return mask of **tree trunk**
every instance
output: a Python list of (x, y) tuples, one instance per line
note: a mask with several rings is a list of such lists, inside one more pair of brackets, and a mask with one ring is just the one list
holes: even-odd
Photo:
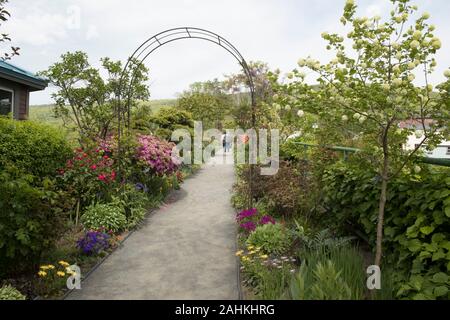
[(377, 233), (376, 246), (376, 250), (375, 265), (381, 266), (382, 252), (383, 228), (384, 223), (385, 207), (387, 199), (388, 175), (388, 158), (385, 156), (382, 173), (381, 195), (380, 196), (378, 216)]

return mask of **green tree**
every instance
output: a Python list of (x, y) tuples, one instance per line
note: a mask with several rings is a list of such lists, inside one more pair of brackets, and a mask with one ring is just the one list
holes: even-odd
[(100, 71), (89, 64), (87, 53), (78, 51), (73, 53), (67, 53), (61, 56), (61, 61), (54, 64), (41, 74), (49, 79), (58, 89), (52, 96), (56, 103), (55, 112), (56, 116), (62, 118), (67, 126), (75, 126), (81, 138), (106, 137), (110, 132), (117, 114), (117, 98), (120, 92), (123, 101), (130, 99), (133, 105), (138, 100), (148, 99), (149, 93), (146, 83), (148, 79), (148, 68), (132, 60), (132, 66), (125, 75), (122, 71), (122, 63), (112, 61), (108, 58), (101, 59), (102, 65), (107, 74), (106, 80), (101, 77)]
[(193, 119), (196, 121), (202, 121), (204, 128), (221, 128), (223, 120), (227, 114), (227, 106), (222, 99), (208, 92), (203, 92), (189, 91), (184, 93), (178, 100), (178, 107), (192, 114)]
[(170, 107), (161, 109), (155, 116), (151, 117), (151, 122), (157, 126), (156, 135), (170, 142), (173, 131), (180, 129), (185, 129), (189, 131), (193, 136), (194, 121), (191, 114), (185, 110), (181, 110), (175, 107)]
[[(350, 126), (358, 129), (360, 138), (364, 142), (364, 150), (368, 160), (378, 172), (381, 190), (378, 209), (377, 239), (375, 265), (381, 265), (384, 216), (388, 193), (389, 182), (409, 164), (425, 145), (431, 149), (448, 134), (450, 114), (450, 80), (438, 85), (435, 91), (428, 80), (436, 65), (434, 56), (441, 46), (441, 42), (434, 34), (435, 26), (428, 24), (429, 14), (425, 13), (415, 18), (417, 7), (410, 4), (408, 0), (391, 0), (393, 7), (389, 18), (384, 23), (380, 17), (356, 17), (356, 6), (353, 0), (347, 0), (341, 22), (351, 28), (347, 36), (347, 42), (352, 43), (352, 49), (347, 49), (343, 35), (323, 33), (322, 37), (328, 42), (327, 49), (337, 51), (336, 58), (324, 65), (310, 57), (299, 60), (299, 66), (317, 72), (319, 86), (312, 87), (305, 82), (305, 73), (295, 69), (288, 77), (289, 81), (282, 86), (278, 99), (282, 103), (294, 100), (296, 108), (316, 114), (322, 119), (332, 123), (341, 123), (342, 128)], [(422, 137), (421, 142), (412, 150), (406, 150), (404, 146), (409, 136), (414, 133)], [(419, 87), (413, 82), (419, 71), (423, 76), (426, 86)], [(402, 128), (401, 123), (408, 120), (422, 130), (416, 132), (416, 128)], [(450, 70), (446, 70), (445, 76), (450, 78)]]

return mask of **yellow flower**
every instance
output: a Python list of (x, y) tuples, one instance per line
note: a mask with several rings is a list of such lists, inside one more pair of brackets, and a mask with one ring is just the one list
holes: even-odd
[(40, 277), (44, 277), (48, 274), (44, 271), (39, 271), (38, 274)]
[(250, 250), (253, 250), (255, 248), (253, 247), (255, 246), (251, 245), (247, 247), (249, 251)]
[(64, 277), (65, 275), (65, 273), (61, 271), (58, 271), (57, 274), (59, 277)]
[(245, 251), (241, 250), (236, 252), (236, 256), (242, 256), (244, 252)]
[(261, 255), (260, 257), (263, 259), (268, 259), (268, 255)]
[(43, 270), (47, 270), (50, 268), (47, 266), (41, 266), (40, 269)]
[(48, 267), (47, 265), (48, 269), (52, 270), (56, 268), (55, 267), (54, 265), (48, 265)]
[(253, 250), (248, 253), (251, 255), (252, 255), (256, 253), (257, 252)]
[(68, 262), (64, 261), (60, 261), (58, 262), (61, 266), (66, 267), (70, 266), (70, 264)]

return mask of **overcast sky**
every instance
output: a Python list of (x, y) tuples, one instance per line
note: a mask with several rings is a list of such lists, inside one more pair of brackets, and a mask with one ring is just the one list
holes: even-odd
[[(144, 40), (168, 28), (189, 26), (208, 29), (219, 34), (234, 44), (247, 60), (259, 60), (268, 62), (271, 68), (280, 68), (284, 73), (294, 69), (299, 58), (310, 55), (326, 63), (330, 56), (320, 35), (324, 31), (330, 32), (343, 30), (339, 22), (345, 0), (150, 0), (11, 0), (7, 7), (13, 17), (1, 28), (13, 37), (13, 44), (21, 47), (21, 56), (13, 59), (12, 63), (34, 72), (43, 70), (56, 61), (60, 55), (68, 51), (82, 50), (88, 53), (91, 63), (97, 66), (100, 58), (107, 56), (117, 60), (125, 60)], [(162, 47), (153, 54), (146, 64), (151, 70), (151, 94), (154, 99), (171, 98), (188, 87), (191, 82), (220, 78), (225, 74), (239, 71), (239, 67), (233, 57), (220, 47), (205, 41), (197, 40), (182, 40)], [(436, 35), (442, 39), (443, 46), (437, 57), (438, 67), (431, 81), (437, 83), (443, 81), (443, 71), (450, 66), (450, 0), (415, 0), (420, 10), (431, 13), (431, 22), (437, 26)], [(356, 0), (360, 15), (389, 14), (391, 3), (387, 0)], [(31, 94), (31, 104), (50, 104), (52, 87), (45, 91)]]

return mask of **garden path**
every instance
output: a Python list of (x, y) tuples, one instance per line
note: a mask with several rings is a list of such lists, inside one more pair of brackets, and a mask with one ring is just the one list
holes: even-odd
[[(210, 163), (205, 165), (193, 178), (187, 179), (180, 190), (176, 192), (168, 199), (168, 203), (146, 218), (142, 227), (135, 232), (82, 283), (82, 289), (73, 291), (67, 298), (71, 300), (136, 299), (153, 299), (157, 300), (172, 299), (238, 299), (237, 265), (235, 255), (235, 213), (230, 203), (231, 189), (235, 178), (233, 165), (227, 164)], [(219, 153), (216, 158), (222, 160), (223, 154)], [(232, 160), (227, 156), (228, 163)]]

